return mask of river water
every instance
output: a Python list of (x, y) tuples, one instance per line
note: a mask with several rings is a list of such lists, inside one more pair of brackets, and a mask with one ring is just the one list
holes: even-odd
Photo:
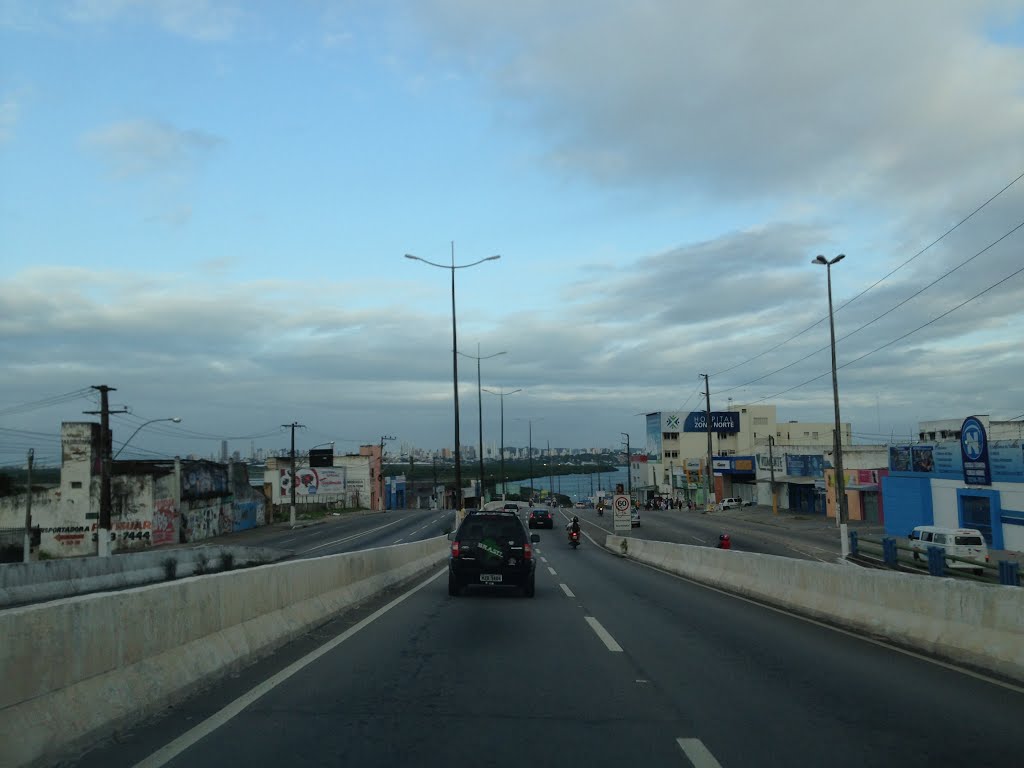
[[(611, 472), (585, 474), (557, 475), (552, 478), (546, 476), (533, 478), (532, 485), (534, 492), (546, 496), (553, 484), (554, 493), (568, 496), (573, 502), (587, 500), (598, 494), (598, 490), (614, 492), (617, 483), (621, 483), (628, 490), (628, 467), (622, 466)], [(506, 493), (522, 495), (530, 493), (531, 481), (527, 479), (508, 483)], [(500, 486), (498, 490), (500, 496)]]

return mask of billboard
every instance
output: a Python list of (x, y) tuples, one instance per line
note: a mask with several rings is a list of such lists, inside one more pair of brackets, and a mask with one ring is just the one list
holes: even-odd
[[(345, 490), (345, 467), (322, 468), (304, 467), (296, 467), (295, 493), (297, 498), (302, 497), (329, 495), (343, 495)], [(281, 499), (291, 498), (291, 473), (289, 468), (279, 469), (279, 474), (277, 491)]]
[(824, 476), (824, 457), (821, 455), (797, 455), (787, 454), (785, 458), (786, 462), (786, 474), (790, 476), (803, 477), (815, 477), (819, 478)]
[[(723, 433), (738, 433), (740, 429), (740, 414), (732, 411), (718, 412), (712, 411), (711, 416), (711, 431)], [(688, 414), (684, 423), (684, 432), (707, 432), (707, 411), (693, 411)]]

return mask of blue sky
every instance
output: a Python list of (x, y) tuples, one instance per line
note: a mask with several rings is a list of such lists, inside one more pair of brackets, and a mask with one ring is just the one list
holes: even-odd
[[(808, 263), (817, 252), (849, 254), (834, 274), (837, 305), (860, 293), (919, 251), (1024, 171), (1022, 2), (981, 2), (749, 3), (685, 4), (666, 0), (488, 3), (455, 0), (264, 3), (194, 0), (87, 0), (41, 3), (0, 1), (0, 211), (2, 403), (0, 462), (15, 461), (31, 445), (54, 457), (57, 425), (93, 407), (88, 399), (42, 409), (20, 406), (103, 382), (118, 387), (117, 402), (133, 408), (114, 437), (146, 419), (180, 414), (181, 428), (151, 428), (132, 444), (155, 454), (208, 453), (222, 436), (236, 448), (284, 446), (280, 423), (303, 421), (309, 445), (335, 439), (348, 449), (388, 433), (419, 447), (451, 445), (450, 275), (402, 258), (407, 251), (434, 261), (467, 263), (499, 252), (503, 259), (458, 272), (460, 349), (509, 353), (484, 364), (484, 386), (525, 390), (506, 404), (506, 443), (525, 444), (523, 417), (542, 419), (542, 438), (564, 446), (615, 445), (620, 431), (643, 434), (642, 411), (679, 409), (698, 384), (697, 373), (730, 370), (712, 378), (713, 408), (777, 396), (780, 419), (824, 420), (832, 416), (829, 380), (798, 385), (829, 369), (827, 351), (792, 364), (828, 342), (824, 323), (755, 359), (824, 316), (824, 273)], [(983, 413), (1006, 419), (1024, 412), (1018, 355), (1023, 278), (1019, 275), (941, 320), (841, 371), (843, 415), (864, 438), (913, 431), (917, 420)], [(1021, 266), (1021, 230), (899, 309), (892, 308), (1017, 225), (1024, 206), (1024, 181), (1013, 185), (967, 223), (836, 315), (839, 336), (885, 315), (838, 346), (840, 365), (885, 344), (1011, 274)], [(462, 360), (464, 442), (476, 442), (475, 365)], [(497, 441), (497, 401), (485, 403), (485, 441)]]

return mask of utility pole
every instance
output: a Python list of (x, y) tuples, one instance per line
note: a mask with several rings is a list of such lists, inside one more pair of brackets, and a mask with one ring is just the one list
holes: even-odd
[(777, 499), (775, 483), (774, 458), (773, 456), (774, 436), (770, 435), (769, 438), (770, 475), (771, 475), (770, 486), (772, 501), (773, 516), (778, 514)]
[(432, 455), (433, 486), (431, 492), (431, 497), (436, 503), (437, 474), (436, 455)]
[(23, 562), (27, 563), (30, 561), (31, 543), (31, 513), (32, 491), (32, 473), (34, 457), (34, 449), (29, 449), (27, 456), (27, 471), (26, 490), (27, 494), (26, 505), (25, 527), (23, 551)]
[(382, 435), (380, 439), (380, 470), (379, 474), (380, 496), (380, 511), (385, 511), (384, 485), (384, 445), (385, 441), (391, 441), (397, 439), (393, 436), (387, 435)]
[(698, 374), (705, 379), (706, 413), (707, 441), (707, 474), (706, 481), (707, 485), (706, 496), (706, 504), (710, 504), (714, 486), (713, 481), (712, 438), (712, 418), (710, 405), (709, 388), (709, 376), (706, 374)]
[(409, 456), (409, 479), (406, 491), (406, 509), (412, 509), (411, 503), (412, 489), (414, 486), (413, 474), (414, 470), (414, 457), (412, 449), (410, 447)]
[(534, 496), (533, 473), (533, 464), (532, 441), (532, 419), (529, 423), (528, 441), (529, 439), (529, 459), (530, 483), (531, 493), (530, 500), (531, 506), (533, 503)]
[(627, 459), (628, 481), (628, 494), (632, 502), (632, 486), (631, 459), (630, 438), (628, 433), (623, 432), (621, 433), (625, 438)]
[(290, 484), (291, 488), (290, 499), (290, 524), (293, 528), (296, 524), (296, 486), (297, 482), (295, 440), (295, 432), (296, 428), (305, 428), (305, 425), (295, 422), (281, 426), (291, 429), (290, 469), (291, 473)]
[[(101, 557), (106, 557), (110, 555), (110, 538), (112, 505), (111, 490), (111, 460), (112, 442), (109, 423), (110, 410), (108, 393), (117, 389), (104, 385), (95, 385), (90, 388), (100, 391), (101, 398), (101, 408), (100, 412), (92, 411), (85, 413), (94, 415), (98, 413), (101, 418), (101, 483), (99, 529), (97, 533), (97, 554)], [(128, 413), (127, 409), (122, 409), (113, 413)]]
[(550, 446), (550, 439), (547, 442), (548, 465), (549, 473), (549, 494), (551, 498), (549, 501), (554, 498), (554, 485), (553, 464)]

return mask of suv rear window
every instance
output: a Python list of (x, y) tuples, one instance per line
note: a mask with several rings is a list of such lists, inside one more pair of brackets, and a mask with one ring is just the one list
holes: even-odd
[(969, 545), (978, 546), (982, 545), (983, 541), (981, 537), (976, 535), (957, 535), (954, 542), (958, 545)]
[(504, 516), (475, 515), (466, 519), (465, 523), (459, 533), (460, 540), (464, 543), (478, 542), (487, 539), (495, 539), (504, 543), (512, 542), (517, 545), (523, 544), (525, 535), (522, 524), (512, 517)]

